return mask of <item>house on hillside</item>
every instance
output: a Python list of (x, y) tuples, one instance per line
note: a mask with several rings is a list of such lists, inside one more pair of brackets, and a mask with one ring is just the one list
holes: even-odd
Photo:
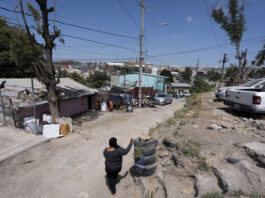
[(170, 92), (174, 93), (174, 95), (176, 94), (181, 96), (187, 94), (188, 94), (191, 92), (189, 91), (191, 86), (190, 85), (186, 83), (182, 83), (174, 82), (175, 83), (170, 83), (170, 85), (168, 85), (168, 92)]
[[(151, 87), (156, 91), (162, 92), (166, 91), (166, 85), (168, 84), (169, 78), (164, 76), (155, 75), (151, 74), (143, 73), (142, 76), (142, 87)], [(139, 73), (134, 73), (130, 74), (116, 76), (112, 76), (111, 79), (112, 85), (123, 87), (124, 85), (124, 78), (125, 80), (125, 86), (130, 87), (139, 87)]]
[[(23, 121), (24, 118), (34, 116), (34, 107), (32, 94), (31, 79), (29, 78), (11, 78), (9, 79), (0, 79), (0, 82), (6, 80), (5, 88), (1, 89), (2, 93), (6, 115), (10, 117), (17, 122), (19, 127), (22, 127)], [(85, 112), (94, 107), (95, 101), (95, 94), (97, 90), (89, 88), (69, 78), (61, 78), (59, 83), (56, 88), (60, 95), (59, 106), (60, 116), (69, 117)], [(45, 87), (41, 82), (36, 79), (33, 79), (34, 88), (34, 92), (36, 107), (36, 114), (38, 119), (42, 120), (42, 114), (50, 114), (50, 109), (48, 103), (46, 99), (48, 94)], [(2, 105), (0, 110), (2, 111)], [(11, 115), (14, 113), (14, 116)]]

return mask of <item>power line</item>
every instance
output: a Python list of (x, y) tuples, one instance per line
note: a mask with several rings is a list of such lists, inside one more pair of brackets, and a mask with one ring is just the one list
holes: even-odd
[[(128, 50), (133, 51), (134, 49), (129, 48), (113, 44), (111, 44), (103, 42), (92, 40), (88, 39), (75, 36), (66, 34), (60, 34), (60, 36), (63, 36), (76, 39), (85, 41), (90, 42), (91, 42), (95, 43), (109, 46), (119, 48)], [(19, 24), (6, 21), (6, 23), (12, 24), (14, 25), (18, 25)], [(20, 25), (20, 26), (26, 27), (24, 25)], [(34, 28), (28, 27), (32, 29)]]
[(141, 27), (139, 25), (133, 17), (128, 10), (121, 1), (122, 0), (117, 0), (120, 5), (124, 10), (128, 16), (134, 23), (139, 29)]
[[(86, 30), (92, 31), (105, 34), (109, 34), (109, 35), (121, 37), (134, 39), (138, 39), (138, 38), (127, 35), (114, 33), (100, 30), (88, 27), (86, 27), (82, 26), (69, 23), (64, 22), (62, 21), (56, 20), (57, 23), (70, 26), (73, 27)], [(10, 12), (17, 13), (21, 13), (20, 11), (16, 11), (6, 8), (0, 6), (0, 9)], [(28, 13), (25, 13), (25, 15), (32, 17), (34, 16)], [(53, 22), (53, 20), (49, 19), (48, 20)]]
[[(184, 51), (173, 52), (164, 54), (156, 55), (153, 57), (161, 57), (174, 55), (183, 54), (190, 53), (198, 51), (204, 51), (217, 48), (220, 46), (217, 45), (213, 45), (215, 46), (210, 46), (202, 48), (193, 49)], [(265, 34), (264, 36), (260, 36), (247, 39), (241, 41), (244, 42), (254, 40), (262, 38), (265, 38)], [(223, 44), (222, 46), (226, 45), (230, 45), (228, 44)]]
[(217, 44), (221, 49), (221, 46), (220, 46), (215, 33), (213, 25), (212, 20), (209, 13), (209, 8), (208, 7), (207, 0), (204, 0), (204, 7), (205, 5), (207, 15), (210, 22), (210, 25), (212, 33)]
[[(122, 30), (119, 30), (115, 28), (106, 27), (104, 26), (91, 23), (86, 22), (78, 19), (71, 18), (69, 17), (56, 14), (56, 18), (57, 17), (64, 19), (67, 19), (72, 21), (81, 23), (86, 24), (97, 27), (111, 30), (122, 32), (127, 34), (129, 33)], [(15, 5), (17, 5), (17, 3), (10, 1), (12, 2), (5, 0), (0, 0), (0, 1)], [(136, 35), (138, 35), (137, 33)]]
[[(135, 58), (114, 58), (116, 59), (112, 58), (103, 58), (105, 59), (99, 58), (70, 58), (70, 60), (98, 60), (96, 61), (103, 60), (114, 60), (118, 61), (121, 60), (119, 61), (126, 60), (135, 60)], [(64, 58), (53, 58), (56, 60), (67, 60)]]

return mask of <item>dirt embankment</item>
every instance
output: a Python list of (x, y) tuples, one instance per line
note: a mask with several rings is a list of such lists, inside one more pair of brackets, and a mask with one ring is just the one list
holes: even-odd
[(207, 198), (230, 197), (238, 197), (242, 196), (251, 197), (265, 197), (265, 122), (261, 115), (252, 115), (236, 112), (225, 106), (219, 101), (213, 101), (214, 96), (212, 92), (196, 97), (192, 97), (185, 108), (175, 113), (174, 117), (159, 125), (149, 130), (153, 138), (158, 139), (159, 143), (157, 150), (157, 161), (158, 167), (156, 173), (151, 177), (139, 177), (137, 182), (143, 191), (143, 196), (148, 197), (162, 197), (173, 198), (200, 197)]

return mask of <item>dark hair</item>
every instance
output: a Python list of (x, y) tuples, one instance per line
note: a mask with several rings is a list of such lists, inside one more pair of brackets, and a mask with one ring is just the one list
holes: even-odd
[(117, 139), (113, 137), (109, 139), (109, 146), (115, 148), (115, 149), (120, 147), (117, 145)]

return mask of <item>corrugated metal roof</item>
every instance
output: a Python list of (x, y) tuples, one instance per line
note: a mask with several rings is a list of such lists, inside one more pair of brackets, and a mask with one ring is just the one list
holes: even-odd
[[(29, 78), (6, 78), (4, 79), (0, 79), (0, 83), (5, 80), (6, 80), (5, 88), (1, 89), (4, 101), (5, 104), (9, 104), (9, 99), (12, 99), (13, 105), (16, 107), (20, 106), (23, 107), (31, 106), (33, 102), (32, 99), (32, 94), (28, 95), (25, 93), (25, 89), (28, 89), (30, 93), (32, 92), (31, 83), (31, 79)], [(57, 86), (58, 90), (65, 94), (64, 98), (81, 97), (81, 96), (94, 94), (94, 93), (98, 91), (95, 89), (89, 88), (69, 78), (62, 78), (61, 77), (60, 82)], [(33, 79), (34, 87), (34, 93), (47, 92), (45, 85), (36, 79)], [(46, 102), (48, 101), (43, 101), (43, 99), (38, 96), (40, 94), (34, 94), (36, 103), (39, 103)]]
[[(4, 79), (0, 79), (0, 82), (6, 80), (5, 88), (10, 90), (17, 91), (22, 91), (26, 89), (31, 89), (31, 79), (29, 78), (8, 78)], [(69, 78), (60, 78), (60, 83), (56, 86), (64, 89), (68, 89), (82, 91), (88, 91), (92, 94), (93, 94), (98, 91), (97, 90), (85, 86)], [(44, 91), (46, 91), (46, 88), (44, 84), (43, 84), (35, 78), (33, 80), (34, 85), (34, 89)]]

